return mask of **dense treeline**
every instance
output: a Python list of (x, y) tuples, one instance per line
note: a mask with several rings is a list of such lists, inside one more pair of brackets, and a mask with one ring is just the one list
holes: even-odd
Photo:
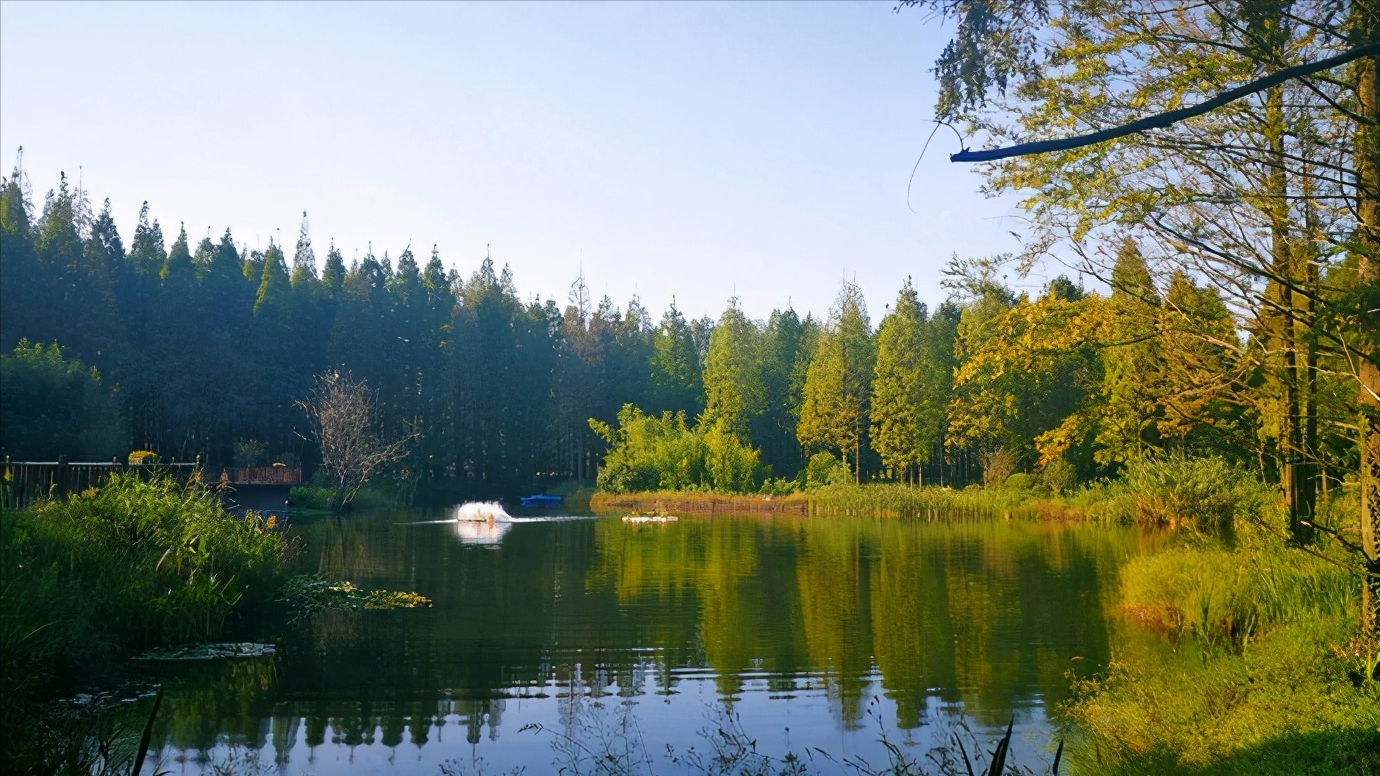
[[(319, 267), (305, 217), (291, 260), (276, 243), (259, 252), (237, 244), (230, 231), (194, 243), (183, 228), (166, 248), (162, 227), (144, 205), (128, 248), (115, 226), (109, 202), (94, 214), (86, 193), (62, 180), (36, 213), (18, 168), (0, 195), (0, 294), (0, 346), (9, 354), (5, 360), (4, 453), (18, 457), (104, 458), (137, 448), (185, 461), (199, 455), (211, 466), (229, 465), (238, 457), (313, 458), (296, 401), (307, 395), (315, 375), (328, 368), (344, 368), (378, 391), (381, 427), (414, 427), (420, 433), (403, 475), (425, 481), (471, 482), (487, 492), (528, 486), (538, 480), (593, 477), (601, 446), (587, 423), (591, 417), (613, 420), (623, 403), (697, 411), (703, 400), (699, 372), (710, 321), (688, 321), (672, 306), (656, 327), (636, 299), (622, 312), (608, 299), (594, 305), (582, 280), (577, 280), (565, 310), (550, 300), (521, 301), (509, 271), (486, 259), (467, 281), (445, 268), (436, 250), (422, 262), (408, 248), (393, 260), (370, 253), (347, 267), (341, 252), (331, 245)], [(92, 379), (116, 394), (126, 424), (124, 437), (56, 448), (39, 418), (72, 413), (69, 402), (35, 386), (49, 385), (32, 365), (57, 353), (30, 343), (59, 343), (66, 358), (93, 368)], [(87, 370), (59, 363), (47, 372)]]
[[(1057, 491), (1076, 481), (1114, 474), (1126, 461), (1163, 452), (1216, 455), (1248, 465), (1277, 481), (1295, 454), (1288, 440), (1300, 391), (1309, 410), (1310, 459), (1324, 492), (1358, 467), (1356, 445), (1346, 429), (1355, 407), (1345, 354), (1315, 346), (1304, 387), (1285, 379), (1274, 330), (1240, 318), (1220, 292), (1179, 265), (1156, 277), (1134, 241), (1121, 241), (1109, 274), (1110, 293), (1091, 292), (1061, 276), (1035, 295), (1018, 294), (1002, 281), (1000, 258), (950, 262), (946, 283), (953, 296), (931, 312), (908, 281), (874, 330), (861, 289), (846, 282), (826, 320), (778, 309), (765, 322), (749, 320), (733, 299), (718, 321), (687, 321), (673, 303), (657, 323), (636, 298), (621, 310), (607, 297), (595, 305), (579, 277), (563, 310), (554, 300), (521, 301), (511, 272), (486, 258), (468, 280), (445, 268), (435, 248), (424, 264), (407, 248), (394, 260), (369, 253), (349, 266), (333, 244), (319, 269), (305, 214), (292, 258), (273, 242), (263, 252), (238, 245), (229, 230), (193, 244), (183, 228), (167, 248), (161, 226), (144, 204), (128, 250), (115, 227), (108, 200), (98, 213), (64, 178), (36, 212), (17, 167), (0, 194), (1, 345), (5, 352), (3, 452), (20, 457), (102, 458), (144, 448), (184, 461), (199, 455), (213, 468), (259, 456), (314, 459), (297, 402), (325, 369), (346, 369), (378, 391), (381, 427), (419, 432), (401, 475), (429, 489), (492, 494), (596, 475), (610, 444), (617, 446), (601, 484), (613, 490), (660, 488), (782, 489), (805, 480), (805, 462), (823, 452), (843, 463), (855, 481), (1000, 484), (1018, 470), (1039, 474)], [(1320, 302), (1355, 295), (1355, 258), (1342, 255), (1315, 278)], [(113, 433), (108, 397), (113, 392), (127, 433)], [(57, 436), (54, 427), (88, 431)]]

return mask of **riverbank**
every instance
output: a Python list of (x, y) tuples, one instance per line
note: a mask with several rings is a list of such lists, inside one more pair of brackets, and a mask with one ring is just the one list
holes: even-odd
[(1075, 697), (1061, 707), (1070, 773), (1104, 776), (1139, 774), (1380, 774), (1380, 640), (1359, 630), (1361, 580), (1357, 560), (1347, 545), (1356, 543), (1359, 508), (1354, 491), (1342, 489), (1320, 505), (1315, 521), (1326, 529), (1308, 547), (1293, 546), (1286, 540), (1284, 507), (1277, 490), (1220, 461), (1180, 459), (1131, 466), (1121, 479), (1059, 494), (1032, 487), (955, 490), (894, 485), (832, 485), (782, 497), (650, 493), (595, 497), (600, 508), (705, 512), (695, 507), (709, 502), (716, 510), (775, 511), (818, 517), (864, 516), (933, 520), (1055, 520), (1138, 526), (1166, 533), (1165, 548), (1130, 560), (1120, 571), (1118, 594), (1108, 596), (1108, 620), (1114, 622), (1114, 658), (1106, 671), (1093, 678), (1072, 680)]
[(87, 737), (89, 720), (47, 718), (42, 712), (49, 700), (74, 689), (110, 679), (122, 660), (150, 648), (218, 640), (268, 613), (285, 579), (295, 547), (271, 517), (230, 515), (213, 492), (197, 484), (183, 484), (166, 477), (115, 476), (105, 485), (65, 499), (42, 502), (31, 510), (0, 510), (0, 615), (0, 653), (3, 664), (0, 717), (6, 761), (20, 772), (53, 772), (56, 763), (97, 756)]
[(871, 516), (952, 520), (996, 517), (1005, 518), (1076, 520), (1104, 519), (1095, 506), (1106, 498), (1099, 492), (1081, 492), (1064, 496), (1030, 490), (1006, 489), (982, 489), (958, 490), (934, 487), (920, 488), (889, 484), (832, 485), (787, 495), (735, 494), (663, 491), (616, 494), (599, 492), (590, 497), (589, 508), (593, 513), (643, 513), (702, 514), (734, 513), (745, 514), (789, 514), (820, 517)]
[(1232, 546), (1217, 542), (1186, 543), (1130, 560), (1121, 570), (1115, 657), (1103, 677), (1073, 684), (1077, 698), (1065, 706), (1069, 759), (1073, 773), (1113, 776), (1136, 774), (1287, 774), (1372, 776), (1380, 772), (1380, 643), (1359, 631), (1360, 580), (1342, 547), (1326, 540), (1305, 551), (1287, 545), (1276, 533), (1251, 525), (1239, 526)]

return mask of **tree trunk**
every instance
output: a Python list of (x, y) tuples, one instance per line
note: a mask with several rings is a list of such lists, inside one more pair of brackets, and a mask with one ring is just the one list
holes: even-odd
[[(1363, 322), (1360, 385), (1360, 406), (1358, 435), (1361, 457), (1359, 476), (1361, 541), (1364, 555), (1366, 577), (1363, 588), (1362, 621), (1366, 632), (1375, 635), (1380, 629), (1380, 537), (1376, 534), (1380, 519), (1380, 370), (1375, 362), (1375, 324)], [(1367, 57), (1358, 61), (1358, 90), (1360, 113), (1369, 121), (1358, 128), (1356, 156), (1358, 220), (1358, 286), (1380, 283), (1380, 124), (1380, 104), (1377, 100), (1377, 57)], [(1354, 9), (1356, 45), (1380, 41), (1380, 0), (1357, 0)]]
[(1297, 302), (1293, 287), (1302, 279), (1289, 228), (1288, 183), (1285, 149), (1284, 86), (1275, 86), (1267, 91), (1264, 133), (1268, 142), (1270, 165), (1266, 186), (1271, 225), (1271, 256), (1273, 272), (1285, 281), (1274, 285), (1275, 295), (1268, 294), (1264, 304), (1271, 349), (1282, 351), (1284, 365), (1281, 381), (1284, 394), (1285, 414), (1279, 447), (1280, 478), (1288, 511), (1289, 533), (1294, 542), (1309, 542), (1312, 533), (1306, 523), (1311, 519), (1313, 505), (1308, 497), (1307, 475), (1300, 459), (1303, 448), (1298, 348)]

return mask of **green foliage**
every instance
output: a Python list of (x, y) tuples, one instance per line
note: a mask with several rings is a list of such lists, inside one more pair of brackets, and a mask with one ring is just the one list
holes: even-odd
[(875, 367), (875, 353), (866, 306), (860, 290), (856, 285), (846, 282), (831, 313), (829, 327), (821, 333), (817, 349), (808, 369), (797, 436), (802, 446), (815, 449), (828, 448), (836, 451), (846, 460), (851, 457), (856, 481), (861, 473), (861, 457), (866, 446), (871, 389)]
[(1120, 659), (1103, 679), (1079, 684), (1080, 698), (1067, 708), (1080, 736), (1070, 755), (1079, 773), (1124, 774), (1148, 772), (1370, 774), (1380, 763), (1380, 681), (1365, 680), (1366, 658), (1353, 629), (1361, 591), (1354, 575), (1328, 560), (1293, 550), (1270, 534), (1250, 534), (1235, 550), (1217, 546), (1180, 547), (1134, 558), (1121, 568), (1122, 608), (1131, 622), (1165, 636), (1166, 640), (1128, 637)]
[(265, 455), (267, 451), (267, 443), (260, 440), (243, 439), (235, 441), (234, 454), (234, 464), (239, 467), (250, 467), (263, 465)]
[(1045, 487), (1057, 496), (1071, 490), (1076, 482), (1076, 471), (1072, 464), (1061, 456), (1046, 463), (1040, 470), (1040, 476)]
[(359, 610), (385, 610), (430, 607), (433, 603), (430, 599), (414, 592), (377, 589), (366, 592), (349, 581), (335, 582), (313, 575), (299, 575), (288, 579), (282, 587), (280, 600), (289, 605), (294, 620), (301, 619), (320, 612)]
[(613, 493), (623, 493), (662, 490), (711, 490), (730, 493), (747, 493), (756, 489), (755, 477), (759, 453), (746, 445), (721, 421), (689, 429), (683, 413), (664, 412), (660, 417), (647, 416), (630, 403), (619, 412), (617, 429), (591, 418), (590, 427), (611, 446), (597, 478), (598, 489)]
[(1122, 522), (1184, 531), (1202, 537), (1228, 537), (1237, 524), (1257, 516), (1279, 501), (1276, 494), (1250, 474), (1218, 458), (1190, 458), (1178, 454), (1162, 459), (1140, 459), (1126, 466), (1120, 479), (1109, 488), (1107, 501), (1099, 510), (1099, 517)]
[(67, 358), (59, 345), (34, 344), (22, 339), (12, 354), (0, 356), (0, 429), (3, 433), (0, 444), (5, 453), (22, 460), (55, 460), (60, 456), (72, 460), (108, 460), (127, 449), (127, 436), (117, 400), (102, 386), (100, 373), (77, 360)]
[[(871, 432), (873, 445), (887, 467), (909, 474), (911, 468), (928, 462), (943, 430), (944, 411), (952, 378), (944, 368), (946, 361), (936, 349), (938, 343), (932, 333), (925, 306), (921, 303), (908, 279), (891, 313), (883, 319), (877, 335), (877, 351), (871, 410)], [(933, 326), (943, 325), (939, 320)]]
[[(147, 648), (217, 638), (230, 617), (249, 618), (269, 611), (294, 548), (271, 519), (237, 518), (225, 512), (214, 495), (198, 485), (180, 485), (170, 479), (115, 476), (103, 487), (25, 512), (0, 511), (0, 545), (4, 562), (0, 569), (0, 691), (0, 722), (6, 729), (7, 762), (51, 762), (59, 743), (118, 740), (118, 731), (86, 728), (100, 719), (49, 717), (35, 712), (37, 703), (79, 681), (96, 679), (113, 660)], [(69, 753), (85, 757), (90, 747)]]
[(292, 547), (271, 519), (237, 518), (225, 512), (214, 495), (197, 484), (180, 485), (168, 478), (145, 479), (116, 475), (102, 488), (44, 504), (32, 512), (5, 511), (3, 515), (4, 575), (6, 614), (41, 627), (55, 661), (54, 670), (71, 672), (87, 661), (119, 656), (135, 649), (213, 638), (233, 612), (243, 617), (266, 611), (283, 576)]
[(1040, 481), (1033, 475), (1022, 472), (1016, 472), (1007, 477), (1003, 485), (1005, 488), (1016, 491), (1031, 491)]
[(863, 515), (934, 519), (937, 515), (947, 519), (988, 519), (1019, 514), (1035, 517), (1044, 514), (1046, 506), (1032, 500), (1032, 494), (1003, 488), (989, 489), (974, 488), (957, 491), (948, 488), (928, 487), (918, 488), (895, 484), (873, 484), (859, 486), (843, 480), (818, 488), (811, 493), (811, 508), (815, 515)]
[(337, 492), (332, 488), (313, 485), (304, 485), (291, 488), (289, 495), (288, 503), (291, 507), (301, 509), (328, 510), (333, 509), (337, 501)]
[(703, 422), (719, 426), (745, 440), (749, 420), (763, 410), (765, 402), (765, 389), (758, 366), (760, 333), (741, 311), (734, 298), (712, 332), (703, 372), (703, 379), (706, 401)]
[(809, 460), (806, 467), (803, 471), (805, 487), (812, 489), (827, 485), (841, 485), (850, 483), (852, 478), (845, 464), (832, 454), (825, 452), (813, 454)]
[(752, 492), (755, 488), (754, 477), (759, 461), (759, 452), (743, 443), (724, 420), (712, 424), (706, 429), (697, 429), (698, 435), (702, 436), (705, 448), (705, 461), (710, 489), (718, 492), (735, 493)]
[(690, 417), (697, 417), (704, 408), (705, 402), (700, 360), (689, 324), (676, 307), (673, 299), (670, 307), (663, 316), (660, 326), (653, 335), (653, 351), (649, 360), (652, 390), (650, 408), (652, 412), (683, 411)]
[(1353, 575), (1340, 566), (1270, 543), (1250, 551), (1234, 550), (1217, 547), (1190, 547), (1174, 548), (1131, 560), (1121, 571), (1123, 607), (1135, 622), (1168, 635), (1175, 644), (1190, 637), (1209, 647), (1243, 648), (1257, 634), (1278, 624), (1345, 619), (1357, 614), (1359, 588)]

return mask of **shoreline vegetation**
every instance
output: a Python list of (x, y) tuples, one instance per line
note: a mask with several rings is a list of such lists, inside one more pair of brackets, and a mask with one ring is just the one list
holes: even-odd
[[(1000, 487), (957, 489), (890, 484), (830, 484), (782, 495), (697, 492), (594, 493), (591, 511), (782, 515), (806, 519), (849, 519), (1080, 521), (1108, 526), (1132, 524), (1169, 534), (1164, 549), (1130, 559), (1122, 570), (1114, 614), (1119, 646), (1102, 676), (1074, 681), (1075, 699), (1058, 709), (1067, 773), (1103, 775), (1142, 773), (1227, 774), (1242, 773), (1375, 774), (1380, 767), (1380, 647), (1358, 630), (1360, 586), (1344, 545), (1355, 532), (1355, 491), (1341, 488), (1318, 508), (1323, 537), (1302, 550), (1288, 541), (1279, 491), (1217, 459), (1172, 458), (1129, 465), (1121, 478), (1060, 493), (1019, 477)], [(3, 636), (6, 753), (52, 773), (54, 758), (72, 757), (71, 737), (112, 736), (90, 718), (30, 717), (57, 688), (75, 688), (144, 649), (245, 635), (275, 611), (284, 622), (327, 608), (429, 605), (425, 598), (290, 576), (294, 544), (272, 519), (231, 517), (205, 486), (117, 475), (107, 485), (21, 511), (4, 510), (0, 528), (4, 549)]]
[(1075, 699), (1058, 709), (1068, 773), (1116, 776), (1135, 774), (1380, 774), (1380, 643), (1360, 629), (1360, 571), (1347, 548), (1359, 535), (1355, 486), (1339, 488), (1319, 504), (1315, 521), (1320, 537), (1304, 548), (1289, 540), (1285, 505), (1277, 489), (1217, 458), (1172, 458), (1132, 463), (1119, 478), (1058, 494), (1028, 478), (1017, 478), (1005, 487), (957, 489), (886, 484), (830, 484), (784, 495), (689, 492), (597, 493), (590, 501), (594, 512), (660, 509), (682, 514), (789, 515), (805, 518), (874, 517), (879, 519), (1077, 521), (1101, 525), (1135, 525), (1169, 534), (1165, 548), (1129, 560), (1122, 570), (1114, 615), (1120, 645), (1106, 671), (1096, 679), (1074, 680)]
[(8, 772), (127, 774), (140, 753), (129, 731), (115, 728), (107, 708), (57, 702), (79, 690), (118, 686), (126, 661), (151, 651), (223, 641), (270, 638), (275, 630), (318, 611), (428, 607), (430, 601), (414, 592), (360, 590), (348, 581), (332, 582), (313, 575), (294, 574), (292, 565), (301, 548), (275, 516), (229, 514), (213, 489), (198, 482), (180, 482), (165, 473), (112, 475), (105, 484), (60, 498), (49, 498), (24, 509), (0, 508), (0, 738)]

